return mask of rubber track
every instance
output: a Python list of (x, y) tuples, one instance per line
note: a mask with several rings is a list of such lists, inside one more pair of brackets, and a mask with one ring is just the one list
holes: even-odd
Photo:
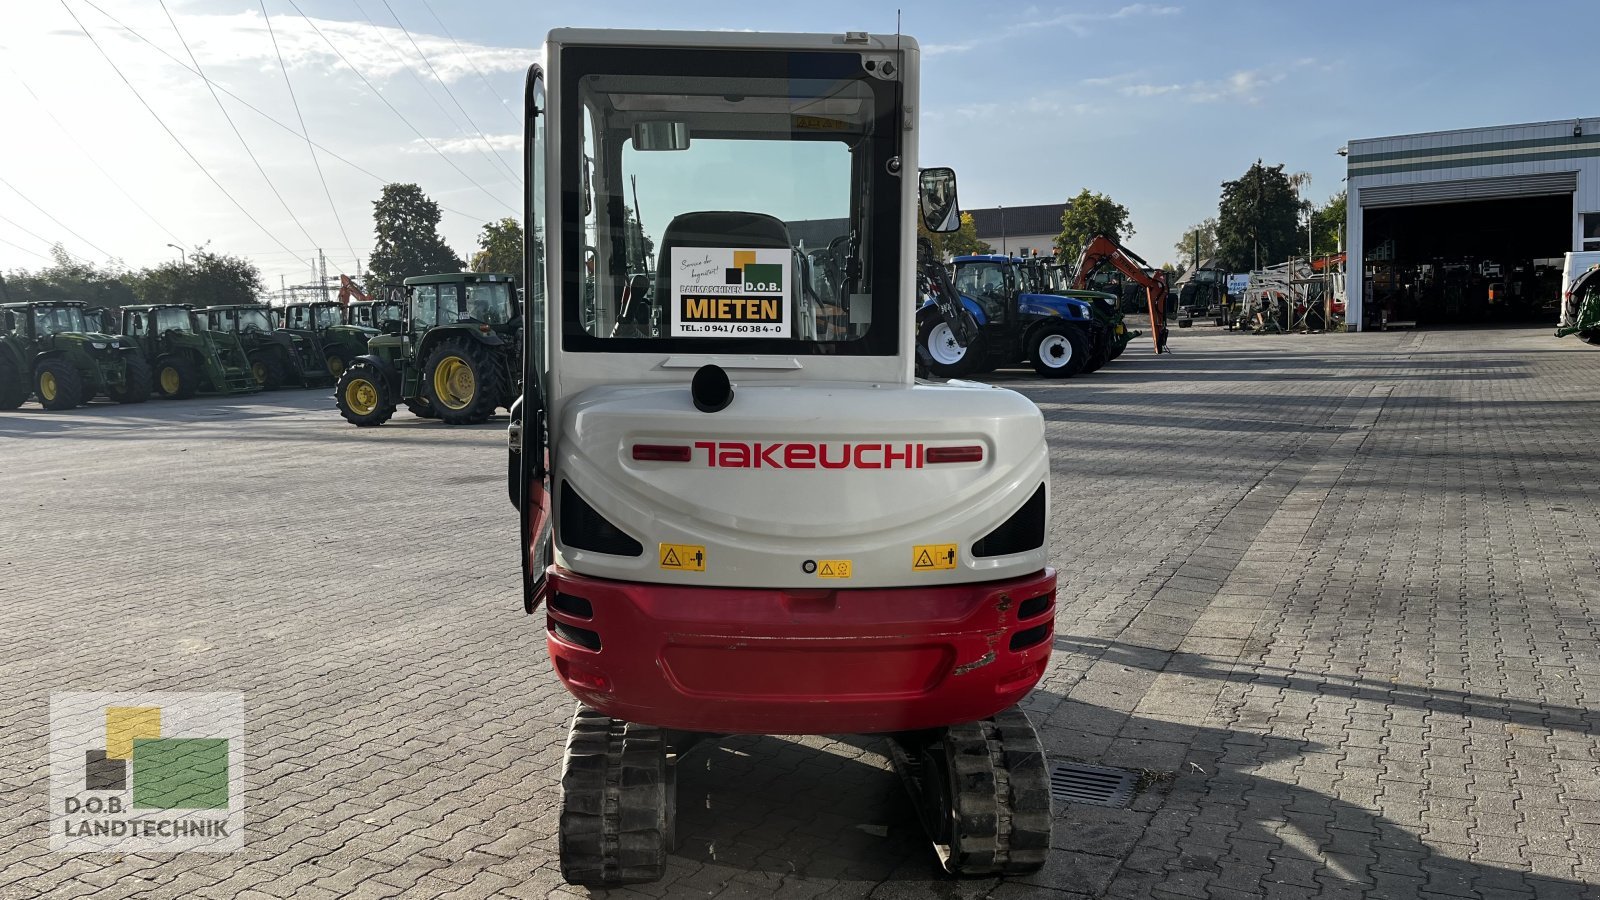
[[(940, 843), (942, 821), (924, 821), (947, 872), (960, 875), (1015, 875), (1036, 872), (1044, 863), (1049, 852), (1051, 820), (1049, 785), (1044, 756), (1035, 731), (1022, 711), (1012, 708), (986, 720), (949, 727), (940, 743), (949, 773), (953, 807), (948, 813), (952, 832)], [(927, 810), (928, 780), (941, 774), (892, 743), (894, 761), (920, 809), (943, 820), (942, 811)]]
[(655, 881), (663, 875), (667, 856), (666, 835), (671, 810), (667, 809), (665, 750), (660, 728), (616, 720), (580, 705), (575, 715), (569, 735), (562, 781), (563, 792), (559, 843), (563, 876), (571, 884), (602, 886)]

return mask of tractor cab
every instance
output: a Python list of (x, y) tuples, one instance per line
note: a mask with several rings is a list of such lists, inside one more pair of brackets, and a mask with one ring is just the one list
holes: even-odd
[[(732, 734), (886, 734), (949, 872), (999, 874), (1037, 870), (1049, 848), (1048, 788), (1036, 735), (1016, 704), (1042, 676), (1051, 650), (1056, 575), (1048, 566), (1049, 463), (1040, 410), (1019, 393), (974, 383), (918, 381), (914, 319), (920, 284), (933, 284), (941, 317), (956, 316), (959, 303), (916, 222), (942, 234), (960, 226), (954, 172), (917, 167), (920, 50), (908, 36), (553, 30), (526, 88), (526, 342), (522, 397), (512, 416), (508, 486), (521, 518), (525, 610), (538, 610), (555, 674), (579, 702), (569, 733), (560, 820), (561, 871), (570, 883), (605, 885), (659, 878), (672, 845), (675, 766), (700, 736)], [(958, 320), (952, 339), (974, 337)]]
[(0, 409), (16, 409), (32, 394), (46, 409), (69, 409), (103, 395), (121, 404), (147, 401), (150, 393), (150, 371), (134, 345), (102, 331), (103, 323), (83, 302), (71, 301), (0, 303)]
[(186, 304), (149, 304), (122, 307), (121, 333), (138, 346), (153, 369), (156, 392), (167, 398), (184, 399), (199, 393), (216, 394), (244, 393), (261, 389), (251, 372), (248, 356), (237, 336), (225, 330), (211, 330), (205, 317)]
[(327, 376), (337, 379), (349, 362), (367, 352), (368, 341), (378, 333), (378, 329), (346, 324), (342, 305), (331, 301), (290, 303), (280, 308), (280, 327), (305, 342), (312, 357), (323, 362)]
[(346, 307), (344, 319), (345, 324), (370, 329), (374, 331), (382, 331), (384, 323), (403, 321), (405, 313), (405, 304), (398, 300), (353, 301)]
[(247, 356), (252, 377), (263, 390), (294, 385), (307, 385), (327, 377), (321, 356), (313, 352), (309, 341), (304, 337), (278, 328), (273, 308), (262, 304), (238, 304), (209, 307), (197, 311), (196, 315), (203, 318), (207, 330), (231, 335), (239, 342)]

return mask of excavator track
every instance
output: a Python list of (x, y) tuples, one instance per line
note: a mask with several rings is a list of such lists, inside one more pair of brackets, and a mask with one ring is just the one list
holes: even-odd
[(891, 740), (891, 759), (912, 797), (945, 871), (957, 875), (1015, 875), (1036, 872), (1044, 863), (1050, 847), (1051, 812), (1048, 776), (1038, 736), (1024, 713), (1014, 708), (981, 721), (951, 726), (940, 733), (898, 736)]
[(661, 728), (617, 720), (580, 705), (571, 724), (563, 768), (559, 844), (562, 875), (570, 884), (608, 886), (655, 881), (662, 877), (673, 838), (674, 802), (673, 769), (668, 760), (666, 737)]

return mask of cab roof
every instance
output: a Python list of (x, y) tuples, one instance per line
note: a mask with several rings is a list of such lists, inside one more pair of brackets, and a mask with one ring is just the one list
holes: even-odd
[(40, 306), (63, 307), (78, 307), (87, 308), (88, 304), (84, 301), (62, 300), (37, 300), (33, 301), (17, 301), (5, 303), (0, 303), (0, 309), (6, 309), (13, 310)]
[(139, 304), (122, 306), (121, 309), (125, 311), (150, 311), (163, 309), (178, 308), (193, 312), (196, 309), (191, 304), (159, 303), (157, 304)]
[(489, 273), (459, 272), (453, 273), (435, 274), (409, 277), (403, 280), (404, 286), (435, 284), (479, 282), (515, 282), (515, 276), (503, 273)]

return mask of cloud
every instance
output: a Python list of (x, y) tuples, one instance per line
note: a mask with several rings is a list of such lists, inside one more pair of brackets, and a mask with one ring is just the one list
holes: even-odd
[[(523, 135), (519, 133), (504, 133), (502, 134), (488, 134), (481, 138), (475, 135), (469, 136), (429, 137), (429, 142), (442, 153), (453, 154), (467, 154), (485, 151), (485, 143), (496, 151), (521, 151), (523, 144)], [(428, 144), (419, 139), (414, 139), (403, 147), (406, 153), (427, 154), (433, 153)]]
[[(1186, 83), (1141, 83), (1122, 84), (1116, 91), (1124, 97), (1145, 98), (1169, 96), (1195, 103), (1210, 103), (1234, 101), (1250, 104), (1259, 103), (1266, 89), (1284, 80), (1285, 76), (1282, 72), (1268, 72), (1257, 69), (1235, 71), (1223, 79), (1193, 81)], [(1116, 82), (1116, 77), (1096, 79), (1097, 86), (1113, 86)]]
[(1182, 8), (1177, 6), (1137, 3), (1121, 7), (1110, 13), (1066, 12), (1041, 18), (1037, 7), (1029, 7), (1019, 20), (994, 33), (973, 37), (961, 42), (925, 45), (923, 53), (930, 56), (965, 52), (978, 46), (990, 44), (1023, 34), (1051, 28), (1064, 27), (1078, 36), (1088, 36), (1094, 23), (1104, 21), (1167, 16), (1181, 13)]

